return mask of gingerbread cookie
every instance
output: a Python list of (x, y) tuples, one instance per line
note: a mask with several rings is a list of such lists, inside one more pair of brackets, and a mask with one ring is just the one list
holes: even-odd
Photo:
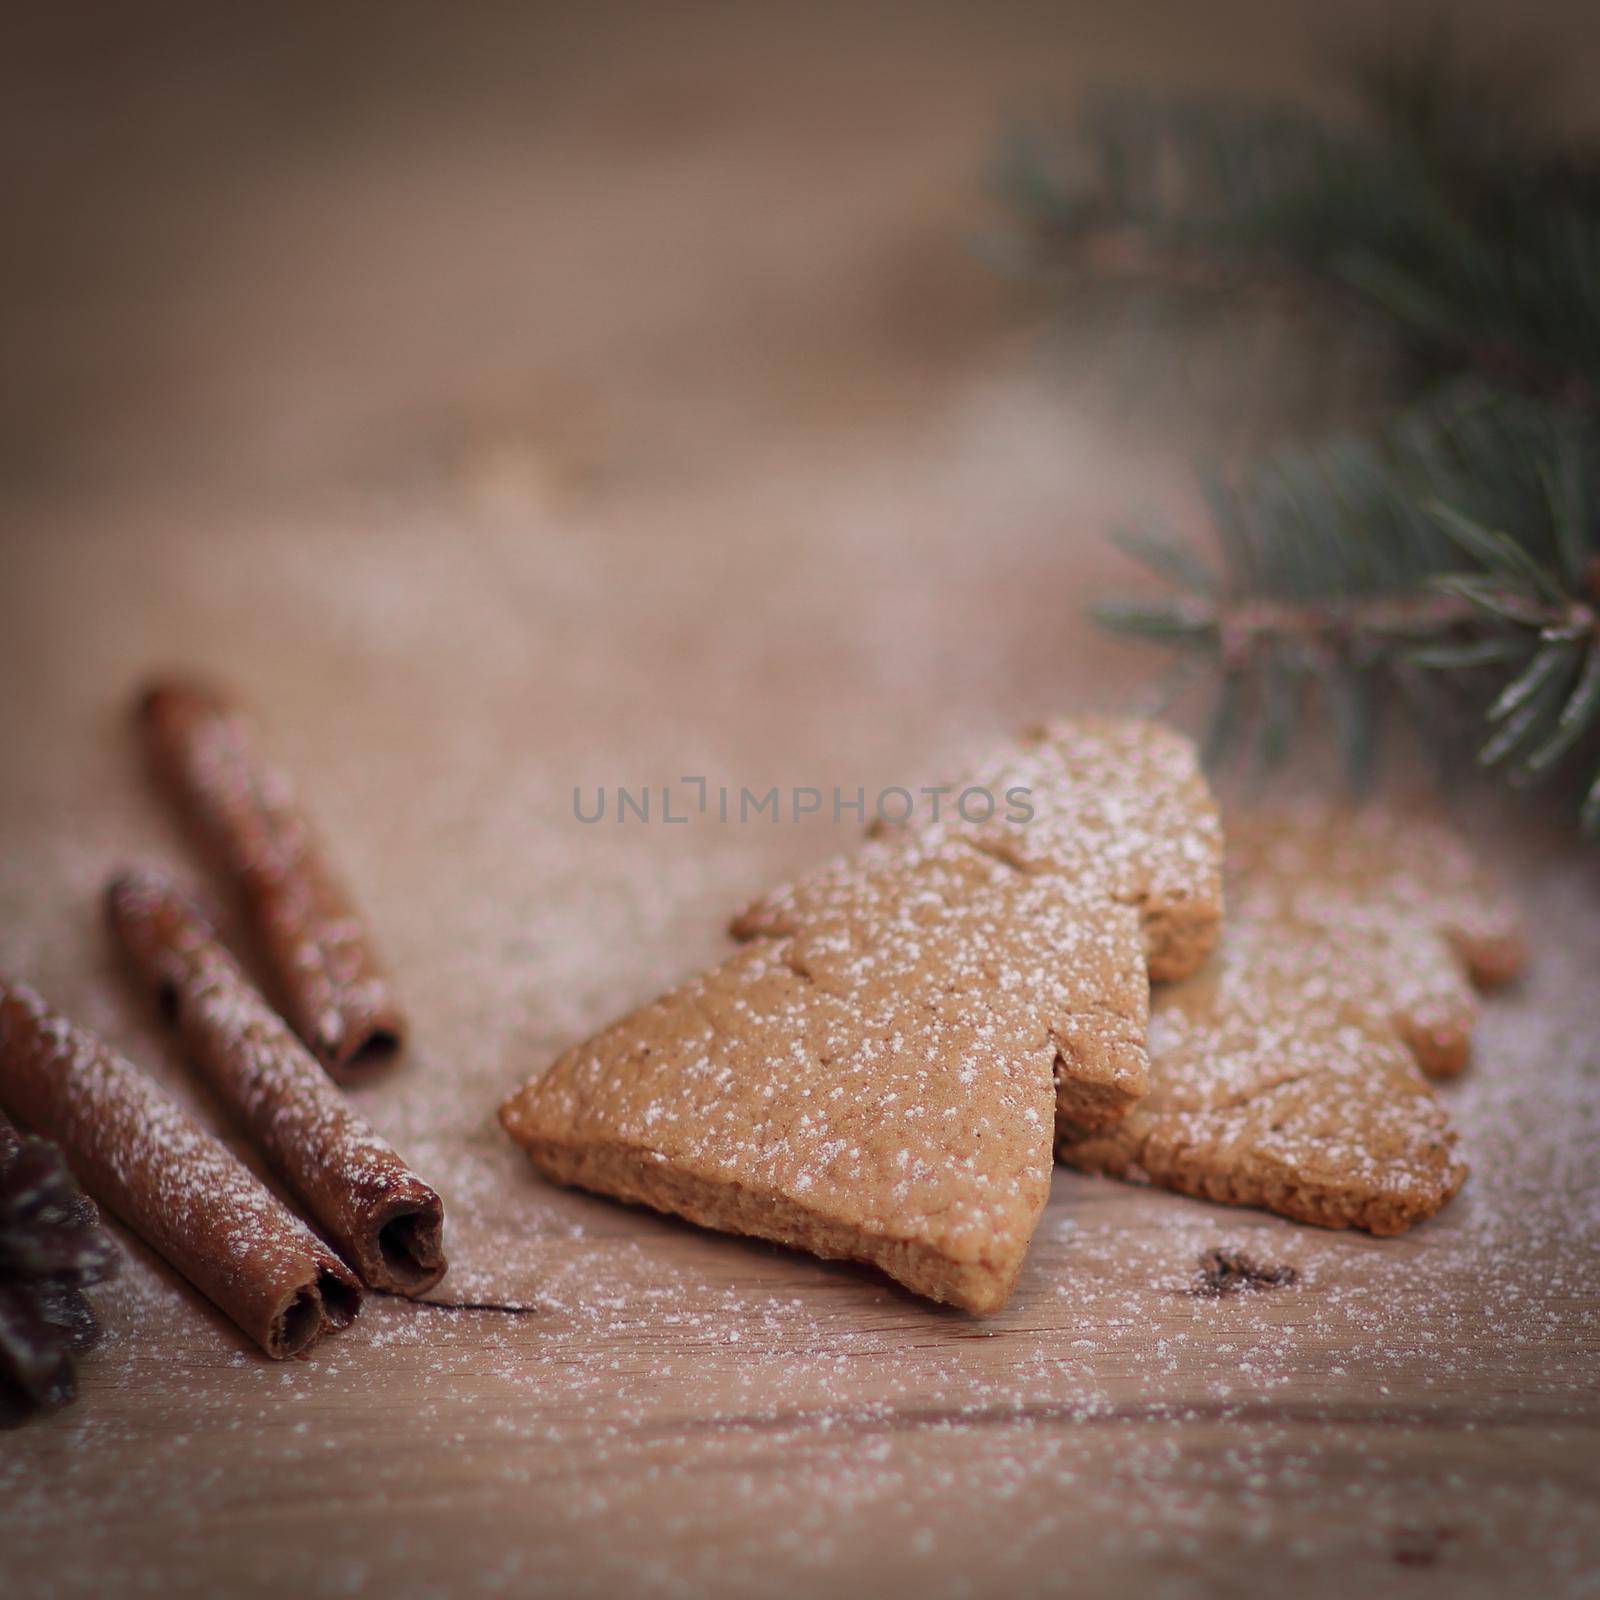
[(1471, 985), (1490, 986), (1513, 977), (1525, 959), (1517, 914), (1446, 827), (1417, 814), (1306, 809), (1229, 820), (1229, 918), (1218, 954), (1200, 973), (1157, 997), (1151, 1022), (1152, 1092), (1117, 1126), (1062, 1141), (1060, 1157), (1076, 1166), (1229, 1203), (1261, 1206), (1300, 1221), (1392, 1235), (1433, 1214), (1456, 1192), (1465, 1175), (1448, 1120), (1418, 1069), (1436, 1076), (1457, 1072), (1466, 1061), (1478, 1006)]
[(501, 1121), (547, 1177), (832, 1257), (871, 1262), (913, 1290), (982, 1313), (1006, 1300), (1049, 1188), (1054, 1126), (1103, 1126), (1126, 1112), (1147, 1086), (1148, 967), (1186, 971), (1206, 953), (1220, 912), (1220, 828), (1189, 743), (1155, 725), (1082, 722), (1046, 729), (957, 789), (938, 820), (888, 829), (850, 860), (834, 863), (750, 908), (733, 925), (743, 949), (567, 1054), (502, 1106)]

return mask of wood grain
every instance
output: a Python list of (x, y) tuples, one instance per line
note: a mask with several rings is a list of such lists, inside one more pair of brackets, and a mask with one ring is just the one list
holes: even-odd
[[(852, 823), (585, 827), (571, 812), (574, 785), (919, 783), (994, 734), (1051, 713), (1136, 704), (1151, 662), (1080, 621), (1085, 598), (1133, 576), (1098, 535), (1131, 509), (1193, 516), (1188, 460), (1236, 424), (1258, 349), (1162, 341), (1114, 305), (1047, 337), (1037, 305), (977, 261), (979, 159), (1006, 112), (1046, 88), (1138, 75), (1320, 94), (1315, 6), (1117, 7), (533, 8), (453, 26), (433, 7), (229, 16), (187, 9), (33, 17), (7, 52), (1, 175), (26, 223), (3, 268), (11, 384), (0, 414), (7, 487), (0, 505), (0, 968), (26, 978), (220, 1121), (114, 964), (96, 909), (108, 873), (142, 855), (200, 874), (144, 782), (126, 717), (134, 685), (156, 666), (214, 671), (252, 699), (374, 926), (416, 1023), (415, 1048), (357, 1104), (446, 1199), (453, 1267), (439, 1294), (520, 1313), (375, 1303), (311, 1363), (269, 1366), (138, 1248), (102, 1302), (109, 1331), (77, 1406), (0, 1444), (0, 1539), (7, 1595), (408, 1594), (1585, 1594), (1599, 1573), (1597, 869), (1553, 826), (1475, 817), (1486, 851), (1520, 883), (1538, 939), (1529, 982), (1488, 1006), (1474, 1065), (1446, 1091), (1474, 1176), (1437, 1221), (1394, 1241), (1328, 1234), (1061, 1171), (1014, 1301), (985, 1323), (925, 1305), (872, 1276), (544, 1187), (492, 1123), (500, 1095), (563, 1047), (717, 954), (727, 910), (848, 839)], [(1189, 1293), (1202, 1253), (1223, 1244), (1299, 1270), (1294, 1286), (1213, 1301)], [(1577, 4), (1546, 20), (1579, 74), (1600, 67), (1600, 44)]]

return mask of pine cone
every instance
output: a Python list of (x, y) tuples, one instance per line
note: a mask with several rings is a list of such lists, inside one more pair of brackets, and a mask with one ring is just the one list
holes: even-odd
[(36, 1411), (55, 1410), (75, 1397), (74, 1357), (90, 1349), (99, 1338), (99, 1329), (82, 1288), (111, 1276), (119, 1259), (93, 1204), (77, 1187), (57, 1147), (43, 1140), (23, 1137), (0, 1115), (0, 1426), (17, 1426)]

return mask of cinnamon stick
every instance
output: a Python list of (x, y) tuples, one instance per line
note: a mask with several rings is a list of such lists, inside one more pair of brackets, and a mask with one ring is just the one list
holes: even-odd
[(157, 993), (175, 1023), (196, 1066), (313, 1221), (371, 1289), (417, 1295), (437, 1283), (447, 1267), (442, 1242), (443, 1213), (439, 1197), (350, 1108), (344, 1097), (244, 974), (194, 905), (159, 874), (148, 869), (122, 874), (107, 889), (107, 911), (112, 930), (143, 981)]
[(260, 757), (243, 715), (220, 694), (199, 684), (173, 681), (148, 688), (139, 705), (140, 728), (154, 767), (219, 865), (237, 887), (269, 971), (275, 1000), (294, 1029), (331, 1074), (345, 1082), (393, 1058), (403, 1043), (406, 1023), (388, 977), (382, 971), (360, 917), (320, 851), (285, 773)]
[(324, 1333), (345, 1328), (360, 1308), (361, 1287), (336, 1255), (291, 1214), (243, 1164), (149, 1079), (92, 1035), (54, 1011), (29, 987), (0, 980), (0, 1105), (36, 1132), (57, 1142), (83, 1186), (276, 1359), (301, 1354)]

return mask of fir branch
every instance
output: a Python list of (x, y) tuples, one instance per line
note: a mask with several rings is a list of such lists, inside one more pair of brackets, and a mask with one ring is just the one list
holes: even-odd
[(1293, 273), (1335, 289), (1385, 319), (1433, 364), (1572, 405), (1600, 404), (1600, 152), (1564, 144), (1543, 124), (1535, 83), (1500, 64), (1480, 67), (1437, 32), (1409, 51), (1358, 61), (1347, 72), (1360, 115), (1341, 125), (1297, 108), (1242, 106), (1216, 100), (1128, 95), (1097, 99), (1067, 129), (1023, 128), (1006, 143), (994, 182), (1020, 224), (1027, 258), (1039, 269), (1065, 275), (1160, 277), (1187, 290), (1252, 291), (1264, 280)]
[[(1600, 579), (1600, 430), (1564, 408), (1476, 391), (1452, 395), (1403, 416), (1375, 443), (1347, 439), (1271, 461), (1238, 486), (1213, 485), (1210, 494), (1221, 571), (1152, 532), (1118, 541), (1170, 586), (1166, 598), (1102, 603), (1095, 615), (1113, 629), (1163, 640), (1187, 656), (1210, 660), (1221, 681), (1208, 749), (1215, 760), (1247, 751), (1259, 767), (1281, 760), (1308, 694), (1319, 692), (1353, 777), (1363, 782), (1373, 771), (1384, 707), (1403, 705), (1431, 744), (1455, 727), (1458, 743), (1477, 729), (1481, 765), (1506, 768), (1518, 784), (1568, 769), (1590, 785), (1585, 826), (1600, 825)], [(1445, 698), (1456, 715), (1441, 717)]]
[(1166, 585), (1166, 596), (1107, 602), (1096, 613), (1107, 626), (1167, 644), (1187, 682), (1202, 668), (1219, 686), (1207, 752), (1269, 766), (1287, 753), (1308, 701), (1319, 698), (1353, 777), (1371, 774), (1387, 708), (1402, 706), (1430, 745), (1475, 748), (1477, 761), (1521, 785), (1558, 777), (1582, 787), (1582, 825), (1600, 834), (1600, 150), (1562, 138), (1547, 118), (1548, 87), (1504, 57), (1474, 62), (1438, 31), (1411, 50), (1350, 63), (1356, 115), (1342, 123), (1297, 109), (1133, 96), (1096, 101), (1062, 133), (1029, 128), (1011, 139), (997, 173), (1035, 267), (1069, 282), (1087, 275), (1159, 282), (1188, 294), (1257, 295), (1270, 285), (1362, 310), (1453, 382), (1393, 420), (1376, 439), (1347, 438), (1275, 457), (1240, 481), (1205, 485), (1219, 561), (1214, 565), (1155, 531), (1123, 533), (1117, 541)]

